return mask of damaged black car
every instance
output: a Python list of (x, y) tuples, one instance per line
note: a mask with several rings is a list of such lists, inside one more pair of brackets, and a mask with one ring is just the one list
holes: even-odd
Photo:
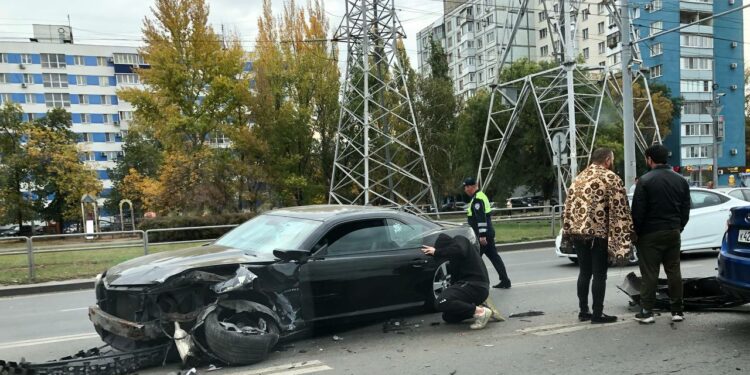
[(419, 248), (424, 244), (432, 245), (439, 233), (466, 236), (478, 247), (477, 242), (469, 227), (445, 227), (411, 214), (383, 208), (355, 206), (321, 205), (274, 210), (248, 221), (209, 245), (139, 257), (113, 267), (96, 279), (96, 305), (89, 307), (89, 316), (101, 338), (116, 349), (127, 351), (170, 345), (183, 361), (198, 358), (207, 358), (231, 365), (243, 365), (261, 361), (278, 342), (290, 340), (307, 333), (319, 323), (419, 307), (432, 308), (435, 298), (450, 282), (448, 263), (423, 255)]

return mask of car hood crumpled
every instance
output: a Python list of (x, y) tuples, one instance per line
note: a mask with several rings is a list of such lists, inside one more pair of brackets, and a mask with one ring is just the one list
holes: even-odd
[(277, 260), (271, 255), (254, 254), (244, 250), (216, 245), (209, 245), (180, 250), (170, 251), (143, 256), (117, 265), (108, 270), (104, 279), (107, 286), (129, 286), (158, 284), (173, 276), (188, 270), (214, 266), (255, 263), (269, 263)]

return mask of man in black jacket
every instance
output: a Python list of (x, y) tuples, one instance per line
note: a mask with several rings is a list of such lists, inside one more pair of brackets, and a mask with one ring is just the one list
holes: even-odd
[(634, 194), (632, 208), (633, 223), (637, 239), (636, 243), (642, 280), (640, 295), (642, 311), (634, 316), (637, 321), (648, 324), (655, 322), (652, 310), (655, 303), (655, 295), (660, 266), (663, 265), (668, 281), (668, 288), (671, 306), (672, 321), (677, 322), (683, 321), (683, 286), (680, 267), (680, 234), (689, 220), (691, 202), (689, 185), (683, 177), (674, 172), (667, 163), (668, 149), (661, 145), (654, 145), (645, 150), (646, 162), (651, 170), (639, 179)]
[(436, 302), (436, 309), (443, 313), (443, 320), (450, 323), (456, 323), (474, 317), (476, 321), (469, 327), (473, 329), (483, 329), (490, 319), (498, 321), (504, 320), (497, 310), (483, 306), (483, 302), (487, 302), (489, 293), (489, 280), (486, 268), (479, 253), (465, 237), (458, 236), (454, 239), (445, 234), (440, 234), (435, 243), (435, 247), (424, 245), (422, 249), (423, 254), (450, 261), (449, 268), (453, 283), (440, 294)]

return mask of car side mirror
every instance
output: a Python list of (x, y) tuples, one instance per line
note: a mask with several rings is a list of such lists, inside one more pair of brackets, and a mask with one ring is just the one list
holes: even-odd
[(285, 262), (295, 261), (301, 263), (305, 262), (309, 257), (309, 252), (305, 250), (288, 249), (284, 250), (280, 249), (273, 250), (273, 255), (277, 258)]

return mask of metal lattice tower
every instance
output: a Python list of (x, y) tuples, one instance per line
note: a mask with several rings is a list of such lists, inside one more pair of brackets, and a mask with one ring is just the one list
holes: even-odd
[[(605, 96), (613, 101), (622, 116), (622, 89), (615, 73), (606, 67), (577, 64), (576, 28), (581, 0), (569, 0), (564, 2), (559, 14), (547, 19), (554, 52), (559, 58), (560, 66), (513, 81), (493, 84), (483, 146), (477, 178), (484, 187), (489, 184), (517, 125), (524, 108), (530, 99), (535, 106), (543, 133), (547, 140), (548, 152), (558, 172), (558, 191), (562, 202), (562, 195), (577, 174), (580, 166), (585, 166), (588, 162), (595, 143), (599, 120)], [(635, 81), (640, 83), (644, 94), (633, 99), (639, 111), (636, 117), (636, 142), (641, 152), (650, 145), (661, 141), (646, 77), (638, 70), (632, 73)], [(509, 13), (504, 27), (513, 27), (512, 31), (503, 35), (503, 52), (497, 63), (497, 71), (502, 72), (517, 28), (526, 12), (528, 0), (518, 0), (518, 11)], [(639, 62), (637, 46), (632, 46), (634, 61)], [(608, 8), (618, 21), (617, 13), (613, 4), (608, 4)], [(547, 13), (546, 2), (542, 2), (543, 7)]]
[(393, 0), (346, 0), (346, 14), (335, 36), (337, 40), (346, 42), (348, 46), (346, 76), (341, 95), (341, 111), (336, 140), (335, 156), (330, 188), (329, 203), (394, 206), (413, 212), (421, 212), (426, 205), (437, 206), (430, 179), (403, 68), (397, 54), (397, 42), (404, 34), (396, 14)]

